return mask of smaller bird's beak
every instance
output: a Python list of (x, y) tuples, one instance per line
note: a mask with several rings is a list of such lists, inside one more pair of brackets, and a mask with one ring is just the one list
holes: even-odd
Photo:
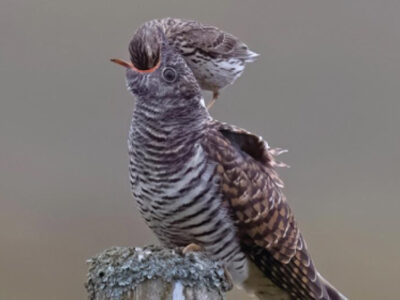
[(110, 60), (110, 61), (120, 65), (126, 68), (132, 69), (135, 67), (132, 64), (132, 63), (119, 59), (115, 58), (111, 59)]

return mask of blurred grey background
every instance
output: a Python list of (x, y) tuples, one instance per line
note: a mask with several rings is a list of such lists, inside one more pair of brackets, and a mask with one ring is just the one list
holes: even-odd
[[(135, 29), (146, 20), (167, 16), (184, 17), (216, 25), (238, 36), (261, 55), (257, 62), (250, 65), (237, 82), (224, 90), (212, 113), (215, 118), (238, 125), (261, 135), (274, 147), (284, 147), (291, 151), (282, 158), (293, 168), (280, 171), (286, 182), (286, 192), (320, 272), (351, 299), (397, 299), (400, 274), (399, 194), (400, 182), (400, 2), (396, 0), (370, 0), (190, 1), (0, 0), (0, 299), (85, 299), (84, 283), (86, 270), (85, 259), (111, 245), (143, 245), (156, 241), (136, 210), (128, 182), (127, 134), (134, 101), (125, 88), (123, 69), (108, 62), (111, 57), (128, 58), (127, 45)], [(231, 299), (244, 299), (243, 293), (237, 291), (231, 294)]]

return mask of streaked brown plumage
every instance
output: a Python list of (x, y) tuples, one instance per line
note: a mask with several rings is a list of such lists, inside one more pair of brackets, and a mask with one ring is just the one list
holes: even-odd
[[(161, 28), (163, 33), (171, 45), (172, 45), (179, 51), (194, 74), (201, 88), (213, 92), (213, 99), (209, 106), (213, 104), (219, 93), (219, 90), (232, 83), (241, 75), (244, 70), (246, 63), (254, 61), (258, 54), (249, 50), (248, 46), (236, 37), (213, 26), (203, 24), (196, 21), (174, 18), (163, 18), (149, 21), (140, 26), (136, 32), (130, 44), (130, 53), (131, 61), (138, 69), (148, 69), (154, 66), (158, 59), (159, 51), (158, 45), (159, 41), (158, 29)], [(153, 45), (144, 49), (139, 49), (145, 51), (139, 51), (135, 47), (141, 47), (142, 43), (137, 43), (137, 41), (147, 39), (147, 45)], [(140, 53), (146, 53), (146, 55), (140, 55)]]
[(262, 138), (234, 126), (216, 121), (210, 121), (208, 130), (203, 145), (209, 155), (213, 160), (218, 162), (217, 171), (221, 181), (221, 187), (225, 203), (232, 211), (243, 248), (253, 262), (276, 284), (288, 292), (293, 299), (342, 299), (334, 288), (319, 274), (315, 268), (291, 210), (282, 191), (283, 183), (276, 172), (275, 168), (285, 166), (283, 162), (276, 161), (275, 156), (285, 152), (281, 149), (270, 149), (267, 144)]
[[(274, 158), (284, 151), (280, 149), (271, 149), (262, 138), (237, 127), (214, 120), (209, 114), (204, 104), (199, 85), (192, 71), (180, 54), (164, 37), (157, 46), (158, 51), (149, 50), (155, 43), (148, 44), (149, 38), (141, 34), (142, 39), (135, 39), (129, 50), (134, 52), (134, 65), (116, 60), (114, 61), (127, 67), (126, 77), (128, 89), (138, 98), (133, 116), (129, 138), (130, 172), (133, 195), (146, 222), (165, 246), (184, 246), (193, 243), (201, 246), (211, 258), (224, 262), (235, 283), (262, 299), (303, 299), (342, 300), (346, 299), (317, 272), (290, 208), (282, 191), (283, 184), (276, 171), (277, 167), (285, 165)], [(150, 69), (141, 70), (136, 59), (141, 60), (143, 66), (152, 61)], [(148, 53), (159, 53), (155, 58)]]

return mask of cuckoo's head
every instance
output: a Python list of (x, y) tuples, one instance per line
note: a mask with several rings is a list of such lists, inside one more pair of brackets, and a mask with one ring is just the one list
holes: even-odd
[(119, 59), (112, 59), (112, 61), (126, 68), (126, 79), (128, 89), (140, 100), (156, 99), (160, 101), (173, 99), (183, 101), (194, 98), (201, 98), (200, 88), (191, 70), (187, 65), (184, 60), (174, 47), (170, 46), (167, 41), (164, 34), (160, 28), (155, 28), (141, 27), (136, 33), (129, 45), (130, 59), (130, 63)]

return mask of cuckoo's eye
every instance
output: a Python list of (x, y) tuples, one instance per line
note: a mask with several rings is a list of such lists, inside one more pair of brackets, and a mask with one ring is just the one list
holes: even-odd
[(177, 73), (173, 68), (167, 67), (162, 71), (162, 76), (165, 81), (170, 82), (170, 83), (175, 81), (177, 77)]

